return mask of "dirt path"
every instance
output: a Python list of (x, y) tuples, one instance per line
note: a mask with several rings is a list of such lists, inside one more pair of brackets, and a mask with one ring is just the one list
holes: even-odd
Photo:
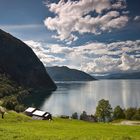
[(115, 125), (136, 125), (140, 126), (140, 121), (131, 121), (125, 120), (119, 123), (115, 123)]

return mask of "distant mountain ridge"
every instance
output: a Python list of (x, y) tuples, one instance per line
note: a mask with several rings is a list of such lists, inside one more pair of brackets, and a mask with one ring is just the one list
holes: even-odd
[(98, 79), (140, 79), (140, 72), (133, 72), (129, 73), (119, 73), (107, 74), (103, 76), (94, 76)]
[(20, 40), (7, 33), (0, 29), (0, 74), (4, 74), (7, 75), (14, 81), (18, 84), (24, 87), (35, 89), (54, 90), (56, 89), (56, 85), (55, 84), (47, 73), (42, 63), (29, 46), (28, 46)]
[(60, 67), (56, 66), (52, 66), (54, 67), (46, 67), (46, 69), (49, 74), (53, 80), (58, 81), (91, 81), (96, 80), (95, 78), (88, 74), (82, 71), (74, 69), (71, 69), (65, 66)]
[(140, 72), (134, 72), (132, 73), (121, 73), (111, 74), (107, 77), (110, 79), (140, 79)]

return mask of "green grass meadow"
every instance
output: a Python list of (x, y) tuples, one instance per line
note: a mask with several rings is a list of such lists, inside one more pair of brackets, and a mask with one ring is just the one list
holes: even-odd
[(0, 118), (0, 140), (140, 140), (140, 126), (131, 126), (115, 125), (107, 123), (106, 124), (102, 123), (91, 123), (78, 120), (69, 120), (57, 118), (54, 118), (54, 121), (45, 121), (33, 120), (30, 118), (22, 114), (18, 114), (14, 112), (8, 112), (5, 116), (4, 120)]

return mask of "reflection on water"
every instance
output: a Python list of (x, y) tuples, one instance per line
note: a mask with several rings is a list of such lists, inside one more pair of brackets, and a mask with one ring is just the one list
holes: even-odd
[(90, 114), (94, 113), (98, 102), (101, 99), (105, 99), (109, 100), (113, 108), (117, 105), (119, 105), (126, 108), (129, 107), (140, 107), (140, 80), (100, 80), (102, 81), (84, 82), (65, 82), (57, 83), (58, 88), (57, 91), (53, 92), (50, 96), (41, 101), (40, 106), (42, 110), (45, 110), (50, 112), (54, 115), (60, 115), (64, 114), (66, 115), (70, 115), (75, 112), (81, 113), (84, 110)]
[(31, 94), (26, 97), (24, 97), (23, 101), (22, 101), (24, 105), (28, 106), (32, 106), (33, 108), (33, 106), (37, 108), (40, 108), (42, 104), (42, 102), (43, 104), (47, 97), (48, 98), (51, 96), (52, 92), (46, 92), (48, 93), (44, 92), (46, 93), (42, 92), (35, 92)]

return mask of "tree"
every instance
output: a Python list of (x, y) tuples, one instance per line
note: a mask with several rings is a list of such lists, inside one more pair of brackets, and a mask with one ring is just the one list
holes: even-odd
[(97, 105), (96, 110), (95, 116), (99, 119), (97, 120), (105, 122), (107, 119), (108, 121), (111, 120), (112, 109), (110, 103), (109, 105), (109, 101), (107, 100), (102, 99), (102, 101), (101, 99), (98, 103), (98, 107)]
[(113, 119), (124, 119), (125, 117), (124, 111), (120, 106), (116, 106), (113, 113)]
[(136, 108), (127, 108), (129, 109), (125, 110), (125, 118), (128, 120), (132, 120), (133, 116), (136, 114), (137, 110)]
[(87, 115), (86, 111), (82, 111), (84, 112), (80, 115), (80, 120), (86, 120), (87, 119)]
[(138, 108), (136, 112), (132, 118), (132, 120), (140, 120), (140, 108)]
[(6, 98), (3, 103), (2, 105), (6, 108), (10, 110), (14, 110), (16, 105), (18, 105), (19, 104), (16, 97), (12, 96), (11, 96), (7, 98)]
[(72, 114), (72, 118), (74, 119), (78, 119), (78, 115), (77, 112), (76, 112)]

